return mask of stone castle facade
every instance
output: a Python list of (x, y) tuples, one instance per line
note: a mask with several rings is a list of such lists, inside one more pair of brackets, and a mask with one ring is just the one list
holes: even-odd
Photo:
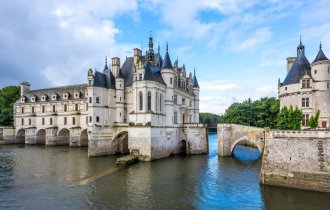
[(152, 160), (183, 152), (190, 154), (198, 154), (207, 153), (208, 149), (207, 142), (207, 129), (199, 123), (199, 86), (196, 75), (187, 74), (185, 66), (179, 67), (178, 59), (172, 65), (167, 46), (164, 60), (161, 56), (158, 48), (158, 53), (154, 53), (152, 36), (150, 34), (149, 43), (149, 49), (144, 56), (141, 50), (135, 47), (133, 57), (127, 57), (122, 66), (118, 57), (111, 58), (111, 66), (108, 65), (106, 60), (103, 72), (88, 70), (87, 79), (87, 84), (76, 85), (36, 90), (30, 90), (30, 85), (26, 82), (21, 83), (21, 99), (14, 104), (16, 142), (28, 144), (87, 146), (89, 156), (109, 155), (119, 153), (133, 153), (139, 156), (141, 160)]
[(290, 107), (290, 106), (299, 108), (303, 112), (302, 129), (308, 128), (308, 121), (311, 116), (315, 116), (318, 110), (320, 114), (318, 122), (318, 127), (326, 128), (330, 128), (330, 62), (323, 52), (321, 44), (320, 45), (318, 53), (316, 57), (312, 63), (309, 62), (305, 55), (305, 47), (300, 40), (300, 44), (297, 48), (297, 57), (291, 57), (287, 58), (287, 75), (282, 84), (279, 79), (278, 86), (278, 96), (280, 100), (280, 108), (286, 107)]

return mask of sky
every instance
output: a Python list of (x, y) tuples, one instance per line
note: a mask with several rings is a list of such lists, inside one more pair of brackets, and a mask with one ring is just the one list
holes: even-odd
[(18, 85), (23, 81), (28, 81), (33, 89), (74, 84), (87, 83), (87, 70), (90, 68), (102, 71), (106, 57), (120, 57), (122, 64), (127, 56), (133, 56), (133, 48), (140, 48), (144, 53), (147, 49), (150, 30), (154, 39), (155, 52), (159, 43), (161, 54), (164, 58), (167, 41), (169, 46), (169, 52), (172, 62), (178, 58), (180, 67), (185, 64), (188, 73), (193, 71), (195, 67), (200, 87), (200, 111), (222, 114), (230, 104), (249, 99), (256, 100), (262, 97), (276, 97), (278, 79), (284, 81), (286, 74), (286, 57), (295, 56), (301, 34), (307, 57), (311, 63), (317, 54), (321, 40), (324, 53), (330, 58), (330, 14), (329, 10), (330, 0), (282, 0), (201, 0), (197, 1), (187, 0), (93, 0), (68, 1), (56, 0), (37, 0), (31, 1), (11, 0), (0, 2), (0, 88), (10, 85)]

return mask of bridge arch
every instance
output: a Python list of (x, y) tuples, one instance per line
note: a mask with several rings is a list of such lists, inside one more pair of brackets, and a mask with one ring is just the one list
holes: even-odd
[(58, 133), (57, 138), (57, 145), (70, 145), (70, 130), (66, 128), (61, 129)]
[(182, 154), (187, 154), (187, 141), (183, 139), (183, 140), (180, 141), (180, 148), (179, 146), (180, 150), (179, 153)]
[(127, 131), (123, 131), (116, 135), (116, 136), (113, 140), (113, 144), (117, 145), (115, 147), (116, 150), (115, 153), (123, 154), (127, 154), (129, 153), (128, 144), (128, 133)]
[(16, 134), (16, 143), (20, 143), (24, 144), (25, 142), (25, 129), (19, 129)]
[(256, 141), (252, 139), (247, 136), (244, 136), (239, 138), (235, 140), (234, 140), (231, 146), (231, 150), (230, 151), (232, 155), (235, 148), (239, 143), (244, 142), (248, 142), (253, 144), (258, 150), (261, 155), (263, 150), (263, 145), (260, 144), (262, 143), (256, 142)]
[(36, 137), (36, 144), (39, 145), (45, 145), (46, 143), (46, 133), (45, 129), (41, 129), (37, 132)]
[(87, 129), (85, 129), (81, 132), (80, 137), (80, 146), (88, 146), (88, 136)]

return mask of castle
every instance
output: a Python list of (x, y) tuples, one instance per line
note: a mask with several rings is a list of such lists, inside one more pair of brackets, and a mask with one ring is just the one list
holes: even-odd
[(302, 129), (308, 128), (308, 121), (311, 116), (315, 116), (318, 110), (320, 114), (318, 122), (318, 127), (329, 128), (330, 118), (330, 61), (325, 55), (322, 49), (321, 42), (320, 44), (318, 53), (311, 65), (305, 55), (305, 48), (300, 39), (300, 43), (297, 49), (297, 57), (291, 57), (287, 58), (287, 76), (283, 82), (278, 81), (278, 96), (280, 100), (280, 108), (292, 106), (302, 110), (303, 115), (302, 124)]
[(139, 156), (141, 160), (149, 161), (180, 153), (195, 154), (207, 153), (208, 149), (207, 142), (207, 131), (204, 125), (199, 124), (199, 94), (200, 88), (195, 74), (187, 74), (185, 66), (179, 67), (178, 59), (172, 64), (169, 54), (167, 44), (164, 59), (162, 58), (158, 46), (158, 53), (154, 53), (153, 46), (153, 39), (150, 33), (149, 44), (149, 49), (144, 56), (141, 50), (135, 47), (133, 57), (127, 57), (122, 66), (118, 57), (112, 58), (111, 66), (107, 65), (107, 58), (103, 72), (88, 70), (87, 77), (87, 84), (83, 84), (35, 90), (30, 90), (30, 84), (26, 82), (21, 83), (21, 98), (14, 105), (16, 143), (55, 145), (88, 146), (88, 156), (110, 155), (118, 153), (132, 153)]

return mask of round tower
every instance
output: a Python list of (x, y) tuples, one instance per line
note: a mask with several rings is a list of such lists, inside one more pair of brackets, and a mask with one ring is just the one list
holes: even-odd
[(193, 106), (194, 113), (193, 122), (195, 123), (199, 123), (199, 95), (200, 89), (196, 75), (195, 70), (194, 68), (193, 85), (193, 92), (195, 96)]
[(124, 101), (125, 97), (124, 96), (124, 77), (121, 70), (120, 68), (116, 77), (116, 119), (115, 121), (119, 123), (124, 123), (125, 116), (124, 109)]

